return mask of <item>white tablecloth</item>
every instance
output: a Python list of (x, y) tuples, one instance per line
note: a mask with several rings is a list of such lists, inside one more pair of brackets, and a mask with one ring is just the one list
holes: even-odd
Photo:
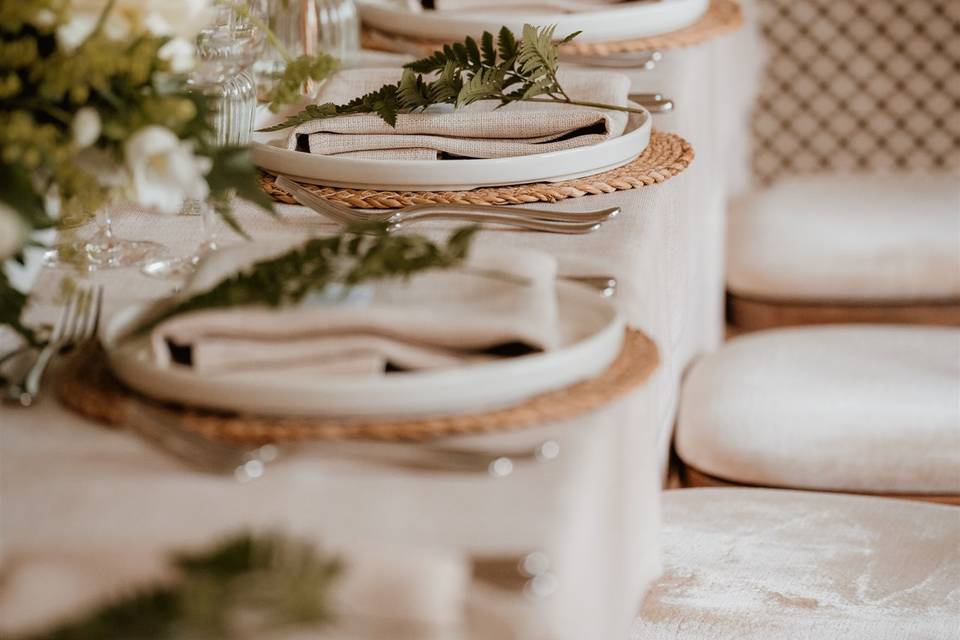
[[(661, 120), (662, 127), (678, 130), (694, 143), (698, 157), (691, 169), (659, 186), (543, 205), (572, 212), (620, 204), (623, 214), (589, 237), (505, 231), (485, 232), (477, 242), (541, 248), (557, 256), (565, 272), (609, 273), (619, 279), (619, 298), (631, 323), (647, 332), (660, 345), (662, 365), (647, 384), (625, 399), (589, 416), (514, 433), (471, 438), (487, 447), (558, 438), (564, 451), (557, 461), (521, 467), (509, 478), (419, 474), (337, 463), (292, 460), (269, 471), (265, 478), (242, 486), (228, 479), (189, 472), (132, 436), (95, 426), (62, 410), (50, 399), (27, 411), (3, 410), (0, 449), (0, 553), (0, 571), (13, 572), (52, 552), (103, 553), (124, 548), (154, 555), (170, 547), (207, 541), (213, 534), (243, 525), (278, 525), (335, 547), (357, 542), (452, 550), (469, 555), (507, 556), (540, 549), (549, 555), (560, 588), (540, 600), (517, 594), (506, 597), (516, 638), (623, 638), (642, 593), (658, 572), (658, 492), (666, 461), (680, 377), (694, 355), (715, 347), (722, 335), (724, 204), (746, 161), (741, 141), (750, 86), (749, 31), (699, 47), (668, 53), (658, 71), (633, 74), (636, 91), (659, 90), (677, 101), (677, 112)], [(189, 253), (198, 240), (200, 224), (196, 217), (163, 218), (147, 212), (126, 209), (115, 216), (119, 236), (155, 239), (178, 253)], [(254, 237), (302, 235), (306, 231), (331, 231), (335, 228), (301, 207), (282, 206), (283, 224), (241, 205), (238, 217)], [(126, 270), (96, 274), (95, 279), (108, 284), (109, 308), (163, 293), (171, 285)], [(36, 285), (33, 319), (48, 318), (64, 272), (44, 271)], [(443, 236), (452, 225), (434, 224), (418, 228), (430, 236)], [(11, 596), (0, 591), (0, 622), (16, 621), (2, 603)], [(237, 241), (225, 230), (223, 240)]]

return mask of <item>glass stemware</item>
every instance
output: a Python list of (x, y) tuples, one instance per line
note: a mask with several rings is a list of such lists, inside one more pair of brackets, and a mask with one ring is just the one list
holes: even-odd
[[(347, 66), (359, 50), (360, 33), (358, 12), (354, 0), (249, 0), (248, 5), (251, 11), (266, 23), (284, 48), (293, 56), (312, 55), (323, 52), (338, 58)], [(281, 52), (272, 46), (265, 46), (262, 53), (253, 65), (261, 93), (268, 92), (276, 78), (282, 75), (286, 63)]]
[[(119, 237), (115, 234), (113, 227), (111, 205), (105, 205), (96, 211), (96, 230), (90, 237), (60, 243), (45, 253), (43, 261), (45, 266), (56, 268), (67, 267), (88, 271), (94, 271), (135, 266), (154, 260), (162, 259), (166, 252), (162, 244), (146, 240), (132, 240)], [(70, 225), (61, 229), (62, 233), (75, 234), (74, 226)]]
[[(192, 88), (207, 97), (210, 105), (215, 144), (219, 146), (241, 146), (249, 144), (253, 130), (256, 107), (256, 85), (253, 78), (244, 68), (250, 63), (251, 41), (232, 18), (204, 31), (198, 41), (197, 52), (202, 61), (188, 83)], [(217, 222), (213, 208), (207, 202), (189, 201), (184, 205), (181, 215), (199, 214), (203, 225), (202, 240), (190, 256), (152, 260), (143, 265), (142, 272), (149, 276), (165, 278), (182, 278), (192, 272), (205, 256), (218, 249), (215, 234)]]

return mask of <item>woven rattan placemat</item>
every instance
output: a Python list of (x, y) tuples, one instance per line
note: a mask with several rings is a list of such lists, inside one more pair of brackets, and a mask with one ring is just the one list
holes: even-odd
[[(498, 205), (549, 202), (621, 190), (628, 190), (663, 182), (685, 170), (694, 158), (693, 148), (686, 140), (676, 134), (653, 131), (647, 148), (638, 158), (624, 166), (588, 177), (554, 183), (538, 183), (501, 187), (481, 188), (469, 191), (382, 191), (335, 188), (303, 183), (304, 187), (321, 197), (361, 209), (393, 209), (419, 204), (448, 204), (452, 203)], [(277, 201), (296, 205), (295, 200), (275, 184), (273, 175), (261, 171), (260, 183), (265, 192)]]
[(538, 395), (514, 406), (478, 413), (415, 419), (394, 420), (259, 416), (207, 411), (156, 402), (126, 388), (111, 374), (102, 351), (93, 351), (78, 355), (76, 361), (62, 372), (58, 384), (58, 394), (62, 403), (71, 410), (87, 417), (115, 426), (122, 426), (128, 411), (138, 410), (135, 403), (146, 403), (163, 408), (177, 417), (183, 428), (212, 438), (252, 445), (313, 439), (321, 440), (362, 439), (393, 441), (422, 441), (445, 436), (511, 430), (574, 417), (606, 405), (644, 383), (659, 363), (658, 349), (647, 336), (638, 330), (628, 329), (620, 355), (610, 367), (598, 377), (560, 390)]
[[(613, 54), (687, 47), (697, 45), (738, 29), (743, 23), (742, 10), (737, 0), (713, 0), (706, 13), (695, 23), (673, 32), (632, 40), (605, 42), (582, 42), (574, 41), (564, 46), (564, 51), (577, 54), (601, 56)], [(412, 38), (389, 33), (366, 26), (362, 33), (362, 44), (364, 48), (405, 53), (417, 52), (421, 55), (427, 55), (443, 46), (444, 42)]]

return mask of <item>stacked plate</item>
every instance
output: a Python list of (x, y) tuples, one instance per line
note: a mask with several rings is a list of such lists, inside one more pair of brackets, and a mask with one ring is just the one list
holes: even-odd
[[(541, 182), (558, 182), (596, 174), (625, 165), (637, 158), (649, 144), (652, 120), (648, 112), (632, 114), (622, 135), (594, 145), (554, 152), (507, 158), (450, 160), (391, 160), (347, 158), (308, 153), (288, 149), (286, 143), (287, 132), (255, 133), (252, 145), (252, 159), (256, 165), (274, 174), (285, 175), (298, 181), (333, 187), (390, 191), (459, 191), (485, 187), (504, 186)], [(259, 114), (257, 128), (265, 128), (300, 110), (295, 108), (274, 115), (264, 108)]]
[(436, 11), (421, 9), (418, 4), (401, 3), (394, 0), (359, 0), (359, 11), (363, 23), (384, 32), (409, 37), (445, 42), (462, 39), (467, 36), (477, 37), (485, 31), (496, 33), (504, 25), (518, 34), (525, 24), (544, 25), (556, 25), (556, 33), (560, 35), (581, 31), (578, 42), (603, 42), (638, 39), (675, 31), (696, 22), (708, 9), (710, 0), (637, 0), (626, 2), (611, 2), (609, 6), (598, 5), (596, 10), (580, 11), (569, 13), (540, 10), (521, 11), (514, 9), (507, 11), (490, 8), (473, 11)]
[(598, 376), (616, 360), (623, 343), (625, 320), (615, 303), (588, 286), (569, 282), (556, 283), (560, 339), (558, 348), (543, 352), (441, 370), (401, 372), (378, 376), (304, 376), (293, 383), (278, 384), (269, 374), (238, 382), (235, 377), (199, 373), (191, 367), (176, 363), (160, 364), (154, 355), (148, 337), (121, 340), (143, 312), (142, 306), (131, 307), (115, 315), (103, 340), (114, 375), (131, 388), (153, 398), (197, 407), (261, 415), (280, 415), (399, 418), (475, 412), (513, 405), (539, 394), (558, 389)]

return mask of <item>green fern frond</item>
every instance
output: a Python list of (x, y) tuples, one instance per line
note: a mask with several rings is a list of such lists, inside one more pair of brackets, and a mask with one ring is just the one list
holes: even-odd
[(457, 96), (456, 107), (461, 108), (480, 100), (489, 99), (498, 96), (502, 89), (504, 73), (501, 69), (483, 69), (478, 72), (464, 84)]
[[(359, 113), (374, 113), (394, 127), (398, 115), (424, 109), (434, 104), (449, 104), (458, 109), (481, 100), (497, 100), (500, 106), (513, 102), (526, 100), (549, 101), (622, 111), (635, 111), (628, 107), (570, 100), (558, 80), (558, 46), (575, 38), (579, 31), (554, 42), (555, 26), (538, 28), (530, 25), (524, 25), (520, 40), (506, 27), (501, 28), (497, 36), (485, 31), (479, 41), (469, 37), (460, 42), (445, 45), (431, 55), (407, 64), (400, 81), (341, 106), (327, 105), (312, 107), (280, 124), (265, 130), (272, 131), (320, 118)], [(435, 74), (432, 80), (424, 79), (424, 74)]]
[(495, 66), (497, 63), (497, 50), (494, 41), (494, 35), (485, 31), (481, 38), (481, 48), (482, 54), (481, 59), (483, 64), (487, 66)]
[(514, 60), (518, 54), (518, 43), (513, 33), (504, 25), (500, 30), (498, 36), (498, 41), (497, 45), (500, 58), (505, 62)]
[(432, 102), (427, 84), (423, 81), (422, 76), (415, 73), (410, 69), (404, 69), (398, 88), (397, 93), (400, 105), (404, 109), (413, 110), (427, 108)]

